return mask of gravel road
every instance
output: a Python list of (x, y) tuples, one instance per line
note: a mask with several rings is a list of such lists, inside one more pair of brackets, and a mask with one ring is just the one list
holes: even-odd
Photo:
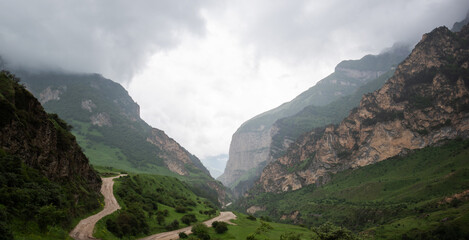
[(104, 197), (105, 204), (104, 209), (100, 212), (85, 219), (81, 220), (75, 228), (71, 231), (69, 235), (76, 240), (93, 240), (97, 239), (92, 236), (95, 225), (100, 219), (112, 213), (120, 208), (120, 207), (113, 193), (113, 187), (114, 183), (113, 179), (118, 178), (126, 174), (122, 174), (114, 177), (102, 178), (101, 192)]

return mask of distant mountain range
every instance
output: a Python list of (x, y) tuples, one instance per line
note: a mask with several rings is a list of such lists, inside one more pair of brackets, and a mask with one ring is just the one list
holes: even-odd
[(302, 134), (312, 129), (332, 123), (338, 123), (345, 117), (352, 108), (357, 106), (362, 95), (377, 89), (391, 76), (397, 64), (409, 54), (409, 47), (404, 45), (396, 45), (378, 55), (368, 55), (359, 60), (348, 60), (340, 63), (335, 67), (335, 72), (320, 81), (315, 85), (291, 101), (283, 104), (276, 108), (261, 114), (243, 123), (233, 136), (231, 141), (229, 157), (224, 173), (218, 179), (233, 190), (235, 196), (240, 196), (251, 187), (255, 180), (258, 179), (264, 167), (272, 160), (282, 155), (291, 143)]

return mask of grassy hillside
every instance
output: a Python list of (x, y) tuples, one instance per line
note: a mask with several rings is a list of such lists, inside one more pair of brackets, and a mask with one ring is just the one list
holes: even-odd
[[(0, 147), (0, 239), (66, 239), (69, 232), (79, 219), (101, 207), (101, 196), (89, 186), (91, 180), (86, 179), (81, 168), (89, 167), (87, 162), (80, 164), (81, 157), (79, 152), (73, 152), (75, 138), (68, 130), (68, 125), (54, 114), (46, 114), (42, 108), (28, 91), (18, 83), (19, 79), (7, 72), (1, 71), (0, 76), (0, 135), (2, 139)], [(47, 164), (58, 159), (70, 163), (65, 171), (61, 171), (59, 176), (58, 163), (53, 170)], [(14, 141), (5, 141), (11, 131), (22, 141), (19, 147)], [(37, 161), (32, 164), (27, 162), (38, 156), (47, 156), (48, 158), (41, 161)], [(36, 129), (47, 129), (48, 135), (44, 137), (42, 132)], [(45, 140), (38, 143), (38, 139)], [(56, 138), (57, 142), (51, 141)], [(15, 154), (10, 152), (16, 150)]]
[[(332, 176), (332, 181), (323, 186), (309, 186), (299, 190), (280, 194), (264, 193), (256, 193), (256, 189), (251, 190), (250, 197), (239, 200), (233, 208), (241, 210), (251, 206), (265, 206), (265, 211), (256, 212), (257, 216), (269, 216), (281, 222), (300, 223), (310, 226), (317, 226), (328, 221), (365, 234), (370, 238), (383, 239), (399, 239), (404, 235), (413, 238), (432, 239), (428, 237), (449, 234), (469, 236), (469, 231), (466, 227), (469, 223), (469, 198), (469, 140), (453, 140), (441, 146), (423, 148), (413, 152), (404, 157), (394, 157), (378, 163), (353, 170), (348, 170)], [(293, 213), (298, 216), (292, 218)]]
[(174, 177), (139, 174), (130, 174), (130, 176), (122, 177), (115, 180), (114, 191), (116, 197), (122, 209), (104, 218), (98, 222), (95, 232), (95, 237), (103, 239), (119, 239), (119, 237), (125, 237), (129, 239), (136, 239), (148, 235), (188, 226), (184, 221), (188, 221), (192, 223), (199, 222), (209, 219), (217, 214), (217, 209), (210, 201), (195, 194), (189, 185)]

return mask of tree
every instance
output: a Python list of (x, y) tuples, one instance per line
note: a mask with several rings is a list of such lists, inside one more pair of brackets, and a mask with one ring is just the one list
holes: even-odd
[(193, 214), (186, 214), (188, 215), (184, 215), (181, 219), (181, 223), (182, 222), (187, 225), (189, 225), (193, 222), (197, 222), (197, 219), (195, 215)]
[(210, 238), (209, 231), (208, 227), (204, 224), (202, 223), (198, 223), (192, 227), (192, 233), (196, 236), (203, 240), (209, 240)]
[(212, 226), (218, 234), (221, 234), (227, 231), (228, 230), (227, 223), (223, 222), (214, 221), (212, 224)]
[(327, 222), (322, 225), (321, 226), (316, 228), (312, 228), (312, 232), (316, 233), (317, 237), (316, 239), (325, 240), (356, 240), (357, 238), (351, 231), (345, 228), (336, 226), (329, 222)]

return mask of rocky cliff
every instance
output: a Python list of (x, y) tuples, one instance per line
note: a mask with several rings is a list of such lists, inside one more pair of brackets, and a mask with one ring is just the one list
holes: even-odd
[(103, 77), (97, 74), (72, 74), (52, 72), (32, 73), (23, 71), (18, 73), (29, 90), (34, 94), (39, 97), (47, 111), (56, 113), (63, 118), (73, 126), (72, 132), (76, 136), (85, 153), (93, 164), (101, 166), (109, 166), (132, 172), (144, 172), (152, 174), (170, 175), (177, 174), (184, 180), (195, 186), (197, 181), (204, 184), (197, 184), (197, 188), (206, 188), (202, 193), (210, 196), (216, 203), (217, 195), (225, 197), (224, 189), (215, 187), (216, 183), (210, 184), (214, 180), (198, 158), (190, 153), (162, 131), (150, 126), (140, 118), (140, 108), (121, 85)]
[[(336, 100), (354, 93), (360, 87), (378, 78), (390, 70), (408, 55), (408, 47), (397, 45), (392, 48), (378, 55), (368, 55), (359, 60), (352, 60), (344, 61), (337, 65), (334, 73), (319, 82), (313, 87), (304, 92), (291, 101), (269, 111), (259, 115), (244, 123), (234, 134), (230, 145), (229, 158), (224, 174), (218, 178), (223, 183), (234, 190), (235, 195), (239, 196), (247, 190), (260, 175), (264, 166), (272, 159), (272, 149), (279, 150), (276, 152), (283, 152), (289, 145), (300, 134), (285, 134), (294, 131), (305, 131), (310, 130), (309, 125), (304, 130), (300, 127), (297, 129), (280, 129), (284, 125), (274, 124), (280, 119), (292, 116), (302, 111), (305, 107), (312, 106), (325, 106)], [(336, 121), (329, 117), (322, 117), (327, 118), (322, 125)], [(296, 135), (289, 138), (283, 138), (286, 135)], [(274, 147), (272, 144), (274, 138), (282, 138), (275, 140)], [(281, 130), (282, 134), (278, 134)]]
[(332, 174), (345, 169), (354, 168), (374, 163), (399, 154), (404, 154), (410, 149), (419, 149), (447, 139), (464, 138), (469, 137), (469, 27), (465, 26), (460, 33), (454, 33), (444, 27), (438, 28), (424, 36), (411, 53), (397, 68), (394, 76), (389, 79), (382, 88), (363, 97), (358, 108), (354, 109), (339, 125), (332, 125), (306, 133), (291, 145), (286, 155), (275, 160), (265, 167), (258, 184), (264, 192), (279, 192), (299, 189), (310, 184), (321, 184), (327, 182)]
[[(84, 188), (98, 193), (101, 186), (101, 180), (96, 173), (90, 166), (87, 159), (76, 142), (74, 137), (69, 131), (69, 126), (62, 120), (53, 114), (47, 114), (37, 99), (22, 86), (17, 84), (18, 80), (15, 76), (7, 72), (0, 72), (0, 88), (1, 92), (0, 97), (1, 108), (0, 137), (0, 144), (1, 150), (11, 155), (17, 156), (28, 166), (38, 170), (49, 179), (58, 182), (72, 182), (77, 181), (78, 186), (81, 182), (85, 183)], [(81, 196), (76, 195), (77, 201)]]
[(147, 141), (158, 147), (159, 147), (163, 150), (159, 153), (159, 157), (163, 159), (166, 165), (171, 171), (176, 173), (180, 175), (188, 175), (189, 173), (187, 166), (193, 165), (194, 166), (209, 176), (209, 172), (203, 165), (197, 157), (191, 154), (185, 149), (181, 146), (173, 139), (169, 137), (162, 131), (153, 127), (151, 134), (151, 136), (147, 138)]

